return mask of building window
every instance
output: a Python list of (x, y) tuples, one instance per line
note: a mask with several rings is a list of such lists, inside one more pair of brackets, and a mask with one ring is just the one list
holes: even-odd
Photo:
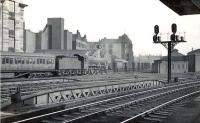
[(174, 69), (174, 64), (172, 64), (172, 69)]
[(9, 37), (14, 39), (12, 39), (14, 42), (15, 33), (14, 35), (14, 30), (9, 30)]
[(14, 2), (10, 1), (9, 4), (9, 10), (10, 12), (14, 12), (14, 5), (15, 7)]
[(9, 19), (9, 29), (14, 29), (14, 20), (13, 19)]

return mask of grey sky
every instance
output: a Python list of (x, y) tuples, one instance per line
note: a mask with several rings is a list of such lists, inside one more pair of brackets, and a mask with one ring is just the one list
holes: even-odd
[(63, 17), (65, 20), (65, 28), (75, 33), (78, 28), (82, 35), (86, 34), (89, 41), (97, 41), (101, 38), (105, 37), (110, 38), (116, 38), (124, 33), (126, 33), (133, 42), (133, 50), (135, 55), (143, 54), (161, 54), (166, 55), (167, 53), (166, 49), (162, 45), (152, 43), (153, 29), (154, 25), (158, 24), (160, 27), (160, 32), (164, 33), (171, 32), (171, 23), (177, 23), (179, 33), (180, 32), (186, 32), (186, 37), (187, 43), (178, 44), (175, 48), (178, 48), (180, 52), (185, 54), (190, 51), (193, 47), (195, 49), (200, 48), (200, 15), (179, 16), (164, 5), (158, 0), (55, 0), (57, 1), (49, 0), (24, 0), (24, 3), (29, 5), (25, 10), (25, 18), (26, 28), (31, 30), (35, 32), (43, 29), (46, 23), (48, 17)]

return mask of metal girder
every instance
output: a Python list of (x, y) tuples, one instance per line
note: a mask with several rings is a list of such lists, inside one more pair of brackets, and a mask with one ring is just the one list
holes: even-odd
[(23, 104), (30, 104), (30, 102), (35, 105), (45, 105), (54, 103), (67, 102), (83, 99), (86, 99), (90, 97), (100, 96), (112, 94), (116, 94), (122, 92), (134, 90), (145, 88), (156, 87), (154, 86), (159, 86), (163, 85), (163, 83), (157, 80), (148, 80), (150, 81), (132, 82), (124, 84), (108, 85), (94, 87), (82, 88), (74, 89), (70, 89), (58, 91), (46, 93), (42, 95), (37, 96), (33, 96), (32, 98), (23, 99)]

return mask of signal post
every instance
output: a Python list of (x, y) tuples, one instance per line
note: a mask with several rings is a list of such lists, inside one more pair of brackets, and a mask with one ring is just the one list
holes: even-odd
[(171, 28), (172, 32), (171, 36), (170, 37), (170, 41), (161, 41), (161, 37), (159, 35), (158, 37), (159, 31), (159, 26), (157, 25), (154, 26), (154, 33), (155, 33), (153, 37), (153, 43), (159, 43), (163, 45), (168, 51), (168, 83), (172, 82), (171, 81), (171, 53), (174, 48), (177, 44), (183, 42), (187, 42), (185, 41), (183, 36), (180, 37), (179, 35), (176, 35), (177, 30), (177, 26), (176, 24), (172, 24)]

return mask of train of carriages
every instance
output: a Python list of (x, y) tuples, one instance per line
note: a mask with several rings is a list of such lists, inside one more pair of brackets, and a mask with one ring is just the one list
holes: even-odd
[(5, 52), (1, 52), (1, 58), (0, 62), (1, 66), (1, 73), (14, 73), (15, 77), (26, 77), (31, 78), (35, 77), (52, 76), (64, 76), (92, 74), (96, 74), (103, 71), (104, 72), (106, 71), (105, 64), (101, 64), (97, 66), (88, 65), (88, 63), (87, 58), (84, 57), (77, 54), (70, 56), (58, 55), (42, 53), (21, 53)]

